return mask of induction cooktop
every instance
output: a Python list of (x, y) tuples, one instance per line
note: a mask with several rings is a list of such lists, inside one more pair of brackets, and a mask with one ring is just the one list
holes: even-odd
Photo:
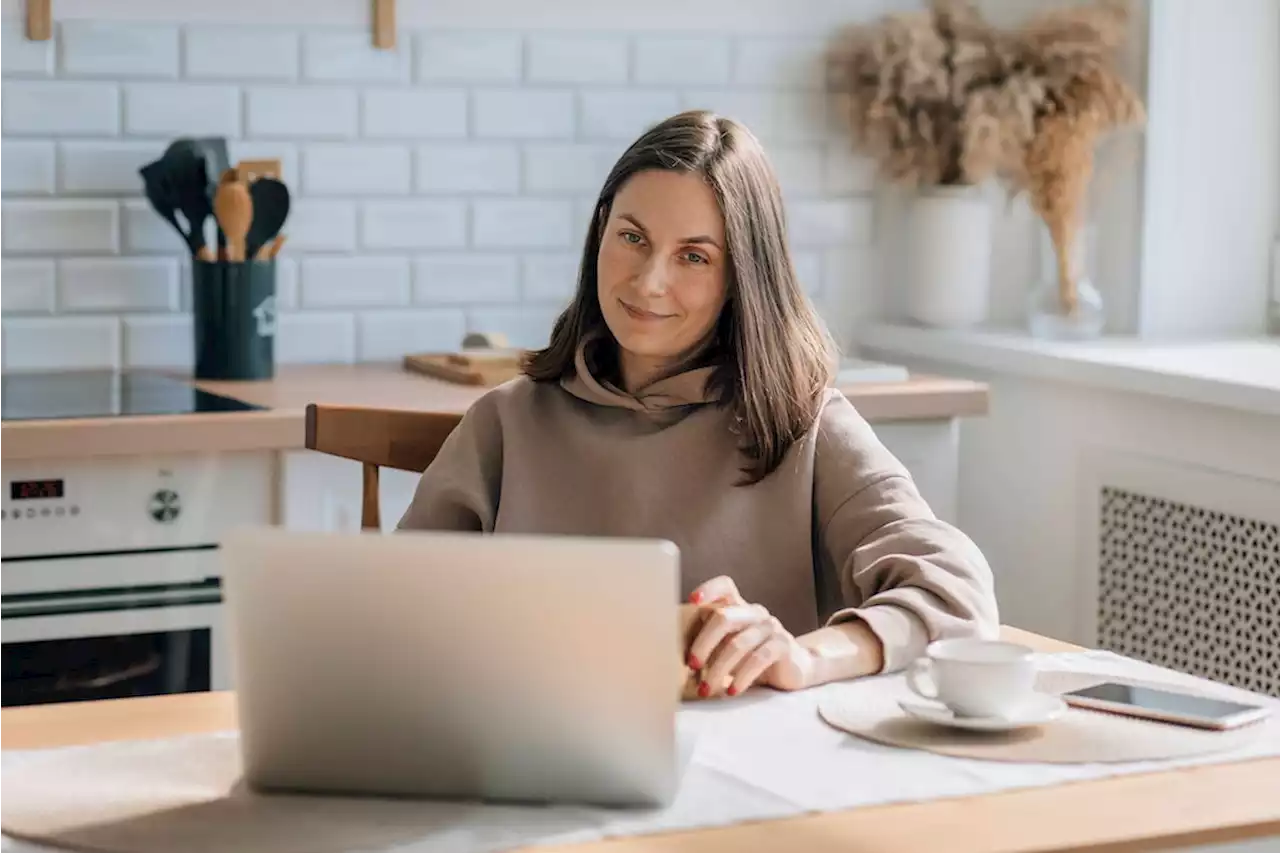
[(187, 382), (157, 373), (102, 370), (4, 373), (0, 390), (0, 406), (4, 421), (248, 411), (263, 408), (239, 400), (197, 389)]

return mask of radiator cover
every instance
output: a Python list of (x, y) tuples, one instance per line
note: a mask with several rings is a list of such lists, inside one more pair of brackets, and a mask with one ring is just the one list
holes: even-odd
[(1097, 494), (1097, 642), (1101, 648), (1269, 695), (1280, 696), (1280, 524), (1105, 484)]

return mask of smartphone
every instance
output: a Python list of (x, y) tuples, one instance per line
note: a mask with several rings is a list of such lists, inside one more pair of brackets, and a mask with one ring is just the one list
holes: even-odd
[(1154, 688), (1116, 682), (1106, 682), (1062, 694), (1063, 698), (1069, 705), (1202, 728), (1221, 730), (1231, 729), (1262, 720), (1270, 714), (1271, 709), (1264, 706), (1206, 697), (1172, 690)]

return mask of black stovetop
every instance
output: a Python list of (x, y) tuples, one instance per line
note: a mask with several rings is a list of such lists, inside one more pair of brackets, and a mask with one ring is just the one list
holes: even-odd
[(3, 374), (0, 395), (3, 420), (33, 420), (245, 411), (263, 408), (228, 397), (196, 389), (186, 382), (157, 373), (101, 370), (18, 373)]

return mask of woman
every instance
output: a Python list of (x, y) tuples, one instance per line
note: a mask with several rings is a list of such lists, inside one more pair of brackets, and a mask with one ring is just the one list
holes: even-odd
[(798, 283), (789, 255), (782, 198), (774, 175), (757, 140), (742, 125), (706, 112), (685, 112), (650, 129), (622, 155), (603, 186), (585, 244), (575, 298), (556, 322), (548, 347), (529, 354), (522, 377), (486, 393), (468, 412), (424, 474), (399, 528), (665, 538), (679, 545), (684, 592), (692, 602), (716, 605), (689, 648), (689, 666), (701, 672), (700, 695), (738, 694), (755, 683), (788, 690), (900, 668), (940, 636), (992, 635), (997, 626), (991, 571), (972, 541), (931, 514), (904, 467), (888, 452), (847, 399), (830, 387), (834, 360), (828, 337)]

